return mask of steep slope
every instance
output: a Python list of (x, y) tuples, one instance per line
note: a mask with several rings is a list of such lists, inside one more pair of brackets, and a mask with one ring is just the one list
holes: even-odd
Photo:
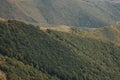
[(50, 30), (42, 31), (36, 28), (32, 25), (28, 25), (22, 22), (7, 20), (9, 21), (1, 21), (0, 24), (0, 51), (2, 55), (7, 56), (11, 58), (13, 58), (23, 62), (24, 64), (28, 64), (39, 70), (40, 70), (52, 76), (55, 76), (61, 80), (110, 80), (116, 80), (120, 78), (120, 67), (119, 69), (120, 63), (119, 65), (120, 59), (120, 48), (110, 42), (104, 42), (89, 38), (84, 38), (77, 35), (71, 33), (61, 32)]
[(10, 2), (8, 2), (12, 0), (0, 0), (0, 17), (2, 18), (13, 19), (17, 19), (29, 21), (35, 22), (32, 18), (25, 14), (20, 10), (18, 10), (20, 9), (15, 6), (17, 5), (14, 5)]
[(112, 3), (108, 1), (104, 1), (86, 0), (1, 0), (0, 7), (1, 5), (0, 9), (2, 13), (1, 12), (0, 17), (12, 19), (20, 19), (29, 21), (44, 25), (45, 24), (65, 25), (71, 26), (86, 27), (101, 27), (112, 24), (116, 24), (117, 21), (120, 21), (119, 15), (120, 17), (120, 11), (119, 6), (120, 8), (120, 3)]

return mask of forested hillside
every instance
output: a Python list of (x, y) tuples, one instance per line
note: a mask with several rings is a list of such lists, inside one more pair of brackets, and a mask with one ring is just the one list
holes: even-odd
[(120, 77), (120, 67), (119, 69), (120, 63), (120, 48), (112, 43), (108, 41), (97, 40), (93, 38), (87, 38), (80, 36), (76, 34), (66, 32), (54, 31), (50, 29), (46, 30), (47, 31), (39, 30), (39, 27), (36, 27), (30, 24), (25, 24), (25, 23), (13, 20), (9, 20), (7, 21), (0, 21), (0, 70), (6, 76), (7, 80), (21, 80), (19, 79), (26, 80), (118, 80)]
[(40, 71), (37, 70), (39, 69), (36, 69), (32, 66), (27, 65), (22, 62), (19, 61), (14, 58), (10, 58), (6, 56), (3, 56), (1, 55), (2, 53), (0, 55), (0, 80), (60, 80), (55, 77), (51, 77), (51, 76)]

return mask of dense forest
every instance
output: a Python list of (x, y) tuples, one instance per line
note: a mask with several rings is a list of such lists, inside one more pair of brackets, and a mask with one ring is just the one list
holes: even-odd
[[(4, 77), (8, 80), (119, 80), (120, 76), (120, 67), (119, 69), (120, 63), (120, 47), (109, 41), (98, 40), (93, 38), (85, 37), (79, 36), (81, 35), (71, 33), (56, 31), (49, 29), (45, 30), (47, 31), (40, 30), (38, 26), (34, 26), (30, 24), (26, 24), (22, 22), (14, 20), (10, 20), (6, 21), (0, 21), (0, 73), (4, 73)], [(0, 74), (1, 79), (5, 80), (2, 78)]]

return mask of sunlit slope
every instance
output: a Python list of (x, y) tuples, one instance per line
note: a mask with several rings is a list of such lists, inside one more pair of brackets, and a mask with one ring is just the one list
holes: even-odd
[(116, 24), (120, 20), (119, 15), (120, 17), (120, 8), (119, 10), (120, 5), (119, 3), (101, 2), (97, 1), (81, 0), (45, 0), (1, 0), (0, 11), (1, 9), (0, 17), (12, 19), (17, 19), (24, 20), (40, 24), (46, 24), (63, 25), (71, 26), (84, 27), (101, 27), (112, 24)]
[(108, 27), (98, 28), (90, 28), (92, 29), (88, 28), (85, 29), (79, 28), (80, 29), (76, 28), (71, 28), (70, 32), (76, 35), (81, 36), (85, 38), (90, 38), (99, 40), (104, 41), (109, 41), (115, 43), (116, 45), (120, 45), (120, 34), (119, 36), (120, 32), (120, 26), (106, 26)]
[[(17, 6), (10, 2), (11, 0), (0, 0), (0, 16), (1, 18), (7, 18), (7, 19), (19, 19), (20, 20), (32, 21), (32, 22), (35, 22), (35, 20), (33, 20), (32, 18), (22, 12), (18, 7), (16, 7)], [(12, 0), (13, 1), (13, 0)], [(15, 3), (15, 2), (14, 3)]]

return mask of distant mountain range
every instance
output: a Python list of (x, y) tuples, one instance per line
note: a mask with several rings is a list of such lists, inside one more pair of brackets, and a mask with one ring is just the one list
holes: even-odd
[(0, 17), (10, 19), (16, 19), (21, 20), (28, 21), (39, 24), (43, 25), (46, 24), (63, 25), (81, 27), (101, 27), (109, 25), (116, 25), (116, 23), (120, 21), (120, 4), (118, 0), (0, 0)]

